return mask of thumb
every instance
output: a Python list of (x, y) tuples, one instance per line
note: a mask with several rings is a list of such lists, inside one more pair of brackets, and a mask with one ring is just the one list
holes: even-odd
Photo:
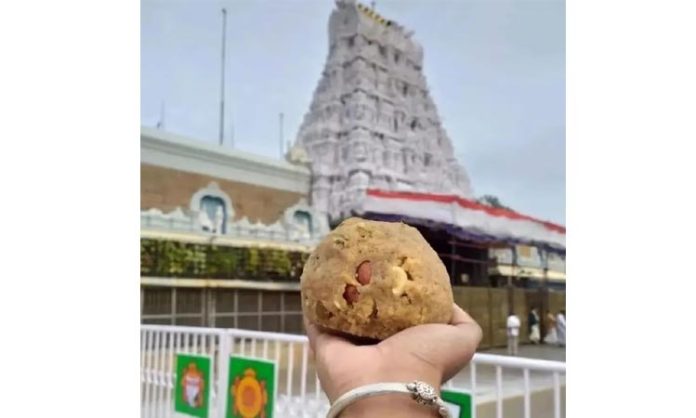
[(304, 324), (307, 334), (311, 350), (316, 354), (319, 355), (327, 350), (342, 347), (352, 347), (355, 345), (344, 338), (323, 331), (305, 317), (304, 320)]

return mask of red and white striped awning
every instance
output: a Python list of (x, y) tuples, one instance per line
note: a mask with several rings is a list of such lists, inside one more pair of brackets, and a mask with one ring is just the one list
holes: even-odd
[(369, 189), (365, 199), (358, 210), (360, 214), (384, 215), (388, 217), (399, 217), (441, 223), (473, 235), (496, 239), (502, 241), (522, 242), (544, 244), (565, 250), (565, 227), (505, 209), (494, 208), (472, 200), (452, 195), (441, 195), (410, 192)]

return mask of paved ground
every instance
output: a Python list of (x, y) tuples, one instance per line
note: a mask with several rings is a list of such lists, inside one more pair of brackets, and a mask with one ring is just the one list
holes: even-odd
[[(530, 404), (530, 415), (535, 418), (554, 418), (554, 403), (553, 376), (543, 373), (530, 373), (530, 385), (531, 389)], [(521, 372), (514, 370), (504, 369), (503, 374), (503, 417), (508, 418), (524, 418), (524, 380)], [(491, 367), (479, 366), (477, 370), (477, 386), (476, 391), (477, 403), (477, 418), (491, 418), (496, 417), (496, 399), (495, 370)], [(518, 357), (565, 362), (565, 347), (542, 345), (524, 345), (519, 347)], [(560, 394), (560, 416), (565, 418), (565, 376), (561, 375), (559, 380), (561, 385)], [(470, 389), (470, 383), (460, 374), (455, 379), (455, 385), (465, 388)], [(481, 351), (483, 353), (502, 355), (507, 355), (506, 347)]]
[[(519, 348), (519, 352), (518, 357), (531, 358), (565, 362), (565, 348), (553, 345), (548, 345), (544, 344), (538, 345), (533, 345), (521, 345)], [(496, 349), (484, 350), (480, 352), (501, 355), (507, 355), (507, 348), (494, 348)]]

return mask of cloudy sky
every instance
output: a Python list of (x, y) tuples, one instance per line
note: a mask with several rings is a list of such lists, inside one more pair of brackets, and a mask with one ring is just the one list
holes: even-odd
[[(424, 49), (424, 72), (434, 99), (458, 157), (470, 175), (476, 195), (496, 194), (502, 202), (523, 213), (565, 224), (565, 3), (561, 0), (377, 0), (378, 13), (411, 29)], [(279, 112), (285, 114), (285, 139), (293, 141), (320, 77), (327, 54), (327, 24), (334, 0), (141, 0), (141, 124), (152, 127), (158, 122), (164, 102), (165, 129), (204, 141), (218, 142), (221, 28), (221, 7), (227, 7), (226, 144), (250, 152), (278, 158)]]

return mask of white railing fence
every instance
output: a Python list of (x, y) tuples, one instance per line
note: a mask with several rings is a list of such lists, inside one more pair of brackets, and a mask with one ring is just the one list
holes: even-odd
[[(175, 363), (176, 353), (210, 355), (212, 376), (210, 418), (224, 417), (229, 356), (235, 354), (276, 361), (278, 370), (276, 412), (277, 417), (325, 417), (329, 407), (328, 401), (320, 387), (306, 336), (232, 329), (150, 325), (141, 325), (141, 414), (143, 418), (175, 417), (174, 408)], [(550, 417), (559, 418), (565, 415), (562, 406), (562, 396), (565, 386), (565, 363), (477, 353), (468, 367), (444, 385), (446, 388), (461, 389), (474, 392), (478, 418)]]

